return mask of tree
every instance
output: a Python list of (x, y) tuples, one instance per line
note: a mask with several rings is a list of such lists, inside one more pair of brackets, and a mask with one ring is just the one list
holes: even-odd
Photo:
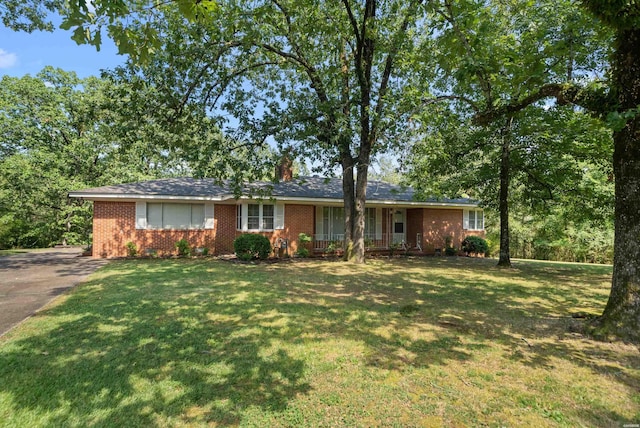
[[(192, 114), (176, 127), (168, 127), (162, 118), (165, 110), (153, 108), (150, 95), (155, 89), (148, 85), (143, 90), (130, 82), (94, 78), (80, 79), (73, 73), (47, 67), (36, 76), (2, 77), (0, 89), (0, 240), (5, 247), (44, 247), (57, 243), (84, 244), (89, 242), (91, 231), (91, 204), (67, 198), (68, 190), (191, 173), (210, 165), (197, 156), (203, 150), (207, 152), (216, 135), (208, 118)], [(183, 156), (183, 150), (189, 153), (190, 157)]]
[[(218, 2), (214, 8), (210, 2), (178, 2), (174, 5), (140, 8), (133, 2), (114, 8), (115, 2), (95, 1), (95, 11), (89, 13), (73, 4), (65, 13), (63, 28), (74, 28), (74, 39), (99, 45), (100, 21), (113, 18), (106, 31), (128, 52), (143, 51), (155, 44), (162, 43), (162, 51), (173, 57), (145, 57), (151, 63), (161, 58), (168, 61), (155, 67), (165, 79), (175, 98), (173, 109), (198, 108), (209, 113), (230, 112), (239, 123), (239, 128), (247, 144), (260, 144), (270, 137), (285, 151), (307, 156), (320, 161), (330, 171), (337, 166), (342, 171), (345, 211), (345, 253), (357, 262), (364, 262), (364, 210), (369, 163), (375, 154), (385, 150), (390, 141), (398, 114), (402, 79), (392, 80), (398, 73), (399, 58), (414, 45), (407, 38), (409, 31), (424, 14), (418, 0), (382, 2), (375, 0), (356, 2), (345, 0), (340, 3), (272, 0), (261, 2)], [(125, 14), (130, 16), (127, 29), (116, 18)], [(132, 36), (122, 41), (123, 32)]]
[[(606, 241), (613, 224), (613, 211), (607, 209), (613, 202), (613, 187), (610, 179), (612, 147), (610, 131), (588, 115), (567, 106), (544, 108), (531, 107), (520, 113), (511, 130), (509, 203), (511, 210), (510, 235), (510, 248), (521, 257), (549, 258), (561, 253), (566, 261), (606, 260), (605, 256), (598, 255), (614, 244)], [(487, 236), (494, 242), (499, 242), (500, 234), (491, 220), (500, 207), (499, 195), (502, 148), (500, 126), (475, 127), (468, 118), (446, 105), (433, 104), (429, 127), (423, 130), (424, 139), (413, 146), (405, 159), (406, 179), (424, 195), (438, 195), (452, 197), (470, 197), (481, 201), (487, 212)], [(600, 244), (589, 250), (588, 234), (595, 236)], [(557, 252), (541, 250), (545, 242), (552, 243)], [(578, 234), (570, 231), (582, 230), (586, 232)], [(523, 255), (525, 245), (528, 253)]]
[[(600, 60), (599, 38), (584, 23), (584, 13), (570, 1), (536, 1), (536, 9), (520, 1), (482, 1), (472, 0), (458, 1), (445, 0), (434, 3), (436, 35), (428, 40), (424, 50), (428, 56), (435, 52), (437, 65), (434, 75), (425, 79), (430, 85), (425, 91), (435, 94), (426, 100), (427, 104), (446, 101), (452, 103), (465, 119), (508, 102), (538, 88), (541, 83), (583, 77), (586, 73), (585, 68)], [(519, 136), (514, 134), (518, 118), (515, 113), (492, 117), (490, 121), (470, 126), (488, 126), (496, 135), (488, 141), (500, 147), (501, 151), (496, 160), (500, 166), (496, 174), (500, 178), (498, 208), (500, 215), (500, 266), (510, 266), (509, 235), (509, 190), (513, 172), (511, 162), (513, 146)], [(434, 120), (427, 113), (424, 121)]]
[(555, 97), (559, 103), (574, 103), (604, 119), (613, 129), (614, 148), (613, 167), (615, 178), (615, 225), (614, 266), (611, 291), (607, 305), (603, 313), (595, 323), (597, 334), (606, 335), (613, 334), (635, 342), (640, 342), (640, 274), (640, 243), (637, 238), (640, 232), (640, 116), (638, 107), (640, 103), (640, 4), (637, 0), (612, 2), (597, 0), (582, 0), (583, 4), (595, 18), (593, 24), (597, 28), (601, 22), (614, 32), (613, 50), (610, 60), (611, 66), (607, 81), (583, 85), (573, 83), (541, 85), (536, 91), (477, 115), (476, 122), (485, 123), (495, 118), (521, 110), (531, 104), (545, 98)]
[(615, 178), (615, 242), (614, 269), (611, 291), (607, 305), (599, 321), (602, 333), (611, 333), (636, 341), (640, 341), (640, 252), (640, 161), (640, 2), (636, 0), (621, 2), (609, 2), (593, 0), (583, 2), (592, 13), (615, 31), (615, 41), (613, 54), (607, 106), (613, 107), (606, 114), (613, 119), (619, 117), (620, 121), (614, 129), (614, 147), (613, 166)]
[(36, 77), (26, 76), (22, 78), (3, 77), (0, 87), (0, 215), (3, 224), (2, 239), (5, 246), (48, 246), (54, 243), (86, 244), (90, 230), (90, 211), (88, 205), (67, 199), (66, 195), (69, 189), (83, 187), (89, 183), (95, 183), (101, 173), (100, 151), (105, 140), (95, 133), (100, 114), (98, 106), (101, 101), (101, 82), (94, 78), (82, 81), (73, 74), (47, 67)]

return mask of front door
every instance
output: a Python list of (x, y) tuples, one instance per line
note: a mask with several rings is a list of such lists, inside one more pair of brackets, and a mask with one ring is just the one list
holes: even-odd
[(391, 218), (392, 222), (391, 227), (392, 235), (392, 244), (399, 244), (406, 241), (406, 209), (393, 209)]

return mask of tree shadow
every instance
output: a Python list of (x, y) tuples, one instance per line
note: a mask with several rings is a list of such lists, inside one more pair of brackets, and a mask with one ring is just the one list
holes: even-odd
[[(0, 352), (0, 391), (9, 392), (15, 411), (34, 410), (47, 417), (45, 425), (61, 426), (90, 414), (94, 418), (86, 425), (101, 426), (163, 426), (176, 417), (184, 423), (213, 421), (225, 425), (237, 425), (242, 410), (255, 405), (265, 410), (284, 410), (291, 398), (309, 391), (310, 386), (304, 378), (304, 362), (280, 348), (270, 354), (272, 334), (249, 328), (252, 303), (236, 305), (194, 297), (164, 301), (145, 294), (145, 285), (158, 276), (138, 274), (133, 282), (139, 284), (140, 291), (130, 290), (106, 297), (102, 290), (111, 284), (92, 286), (91, 282), (70, 295), (67, 301), (40, 314), (39, 318), (60, 319), (54, 329), (13, 341)], [(209, 322), (206, 315), (213, 312), (238, 314), (239, 320)], [(108, 283), (119, 282), (119, 274), (108, 276)]]
[[(367, 350), (362, 361), (367, 367), (398, 371), (469, 361), (478, 352), (498, 342), (511, 359), (528, 366), (552, 369), (555, 357), (570, 360), (599, 373), (613, 373), (621, 355), (594, 345), (575, 348), (564, 318), (549, 314), (562, 303), (553, 291), (554, 273), (540, 275), (534, 280), (541, 285), (533, 289), (521, 283), (517, 272), (490, 271), (492, 279), (479, 275), (478, 262), (428, 260), (397, 260), (389, 263), (394, 269), (343, 269), (341, 264), (309, 262), (283, 265), (232, 265), (210, 261), (160, 260), (114, 262), (95, 279), (70, 293), (66, 301), (36, 316), (50, 320), (43, 332), (14, 340), (0, 349), (0, 391), (9, 393), (15, 411), (32, 410), (47, 416), (47, 425), (65, 425), (92, 415), (87, 424), (97, 426), (131, 425), (160, 426), (182, 423), (240, 424), (243, 413), (254, 407), (266, 412), (284, 412), (294, 398), (312, 392), (305, 357), (295, 352), (307, 342), (322, 343), (335, 337), (363, 343)], [(588, 425), (601, 418), (623, 420), (602, 407), (583, 419)], [(637, 392), (639, 380), (626, 371), (616, 379)], [(622, 364), (639, 367), (639, 358), (627, 354)], [(415, 274), (426, 266), (429, 275)]]

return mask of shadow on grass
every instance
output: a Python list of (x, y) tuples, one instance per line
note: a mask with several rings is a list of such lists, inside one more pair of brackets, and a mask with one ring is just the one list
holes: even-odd
[[(536, 275), (537, 288), (518, 283), (518, 271), (492, 270), (485, 279), (477, 268), (490, 269), (485, 260), (470, 266), (468, 261), (428, 260), (429, 270), (413, 261), (401, 261), (393, 270), (356, 268), (338, 264), (232, 265), (218, 261), (120, 261), (107, 266), (97, 278), (72, 292), (65, 302), (35, 317), (34, 323), (43, 322), (43, 332), (19, 337), (0, 348), (0, 393), (8, 393), (13, 411), (38, 413), (46, 425), (84, 424), (94, 426), (158, 426), (196, 423), (239, 424), (244, 412), (257, 408), (266, 415), (286, 410), (292, 400), (311, 391), (305, 356), (296, 351), (308, 343), (320, 343), (333, 338), (360, 341), (367, 345), (366, 365), (393, 370), (447, 364), (451, 361), (466, 361), (494, 342), (514, 351), (510, 357), (530, 366), (553, 367), (553, 358), (570, 358), (598, 372), (609, 373), (616, 356), (599, 354), (597, 348), (577, 351), (563, 341), (526, 348), (522, 338), (562, 336), (567, 332), (558, 316), (548, 318), (549, 313), (566, 303), (555, 292), (554, 273)], [(638, 387), (638, 379), (625, 375), (619, 379), (633, 389)], [(640, 364), (640, 360), (629, 356), (628, 364)], [(598, 414), (597, 410), (584, 421), (593, 422)]]
[[(52, 426), (83, 424), (94, 426), (155, 426), (194, 421), (237, 424), (240, 411), (252, 406), (268, 410), (283, 410), (290, 399), (309, 390), (309, 386), (303, 377), (305, 364), (281, 349), (270, 353), (272, 335), (250, 328), (249, 316), (259, 309), (263, 296), (236, 303), (231, 302), (237, 291), (229, 287), (195, 292), (174, 263), (164, 268), (159, 261), (151, 273), (142, 270), (130, 271), (135, 262), (110, 265), (113, 270), (104, 283), (89, 283), (73, 292), (66, 302), (39, 315), (35, 321), (51, 317), (56, 325), (52, 330), (17, 340), (0, 350), (0, 392), (9, 392), (13, 409), (17, 412), (32, 410), (44, 418), (43, 425)], [(209, 321), (208, 314), (233, 314), (229, 320)]]

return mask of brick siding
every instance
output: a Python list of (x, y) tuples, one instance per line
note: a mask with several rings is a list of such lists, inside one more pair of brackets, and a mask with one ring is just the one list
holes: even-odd
[[(214, 229), (190, 230), (135, 230), (135, 202), (113, 202), (95, 201), (94, 206), (93, 237), (93, 256), (110, 258), (127, 256), (126, 243), (133, 242), (141, 255), (152, 249), (160, 255), (169, 255), (178, 254), (174, 244), (179, 240), (186, 239), (192, 247), (206, 247), (211, 254), (233, 254), (233, 240), (243, 232), (236, 230), (236, 205), (228, 205), (216, 204), (214, 212)], [(450, 236), (455, 247), (460, 248), (463, 238), (470, 235), (484, 236), (484, 231), (471, 231), (463, 229), (463, 209), (446, 209), (416, 208), (407, 210), (407, 241), (414, 247), (417, 233), (422, 233), (422, 249), (427, 254), (433, 253), (436, 248), (444, 248), (446, 236)], [(261, 232), (274, 246), (279, 238), (289, 239), (288, 253), (292, 256), (299, 247), (298, 237), (299, 233), (314, 234), (315, 218), (315, 207), (310, 205), (286, 204), (285, 209), (285, 229), (269, 232)], [(383, 209), (382, 214), (386, 219), (390, 214), (389, 209)], [(383, 233), (387, 233), (387, 221), (383, 221)]]
[[(215, 204), (214, 213), (214, 228), (197, 230), (135, 230), (135, 202), (116, 202), (94, 201), (93, 238), (93, 256), (104, 258), (123, 257), (127, 255), (126, 243), (133, 242), (141, 255), (153, 249), (159, 255), (169, 255), (178, 254), (174, 244), (181, 239), (186, 239), (192, 247), (205, 247), (209, 249), (210, 254), (233, 254), (233, 240), (243, 232), (236, 230), (236, 205)], [(285, 205), (285, 229), (271, 232), (262, 232), (274, 245), (278, 238), (290, 239), (289, 255), (293, 254), (299, 247), (298, 238), (299, 233), (313, 234), (315, 210), (313, 206), (297, 205)]]
[[(453, 246), (460, 249), (464, 237), (473, 235), (484, 237), (484, 231), (473, 231), (463, 229), (463, 209), (440, 209), (426, 208), (422, 210), (423, 247), (423, 251), (428, 254), (435, 252), (435, 248), (444, 248), (446, 237), (451, 237)], [(414, 214), (414, 224), (421, 217), (417, 214)]]

